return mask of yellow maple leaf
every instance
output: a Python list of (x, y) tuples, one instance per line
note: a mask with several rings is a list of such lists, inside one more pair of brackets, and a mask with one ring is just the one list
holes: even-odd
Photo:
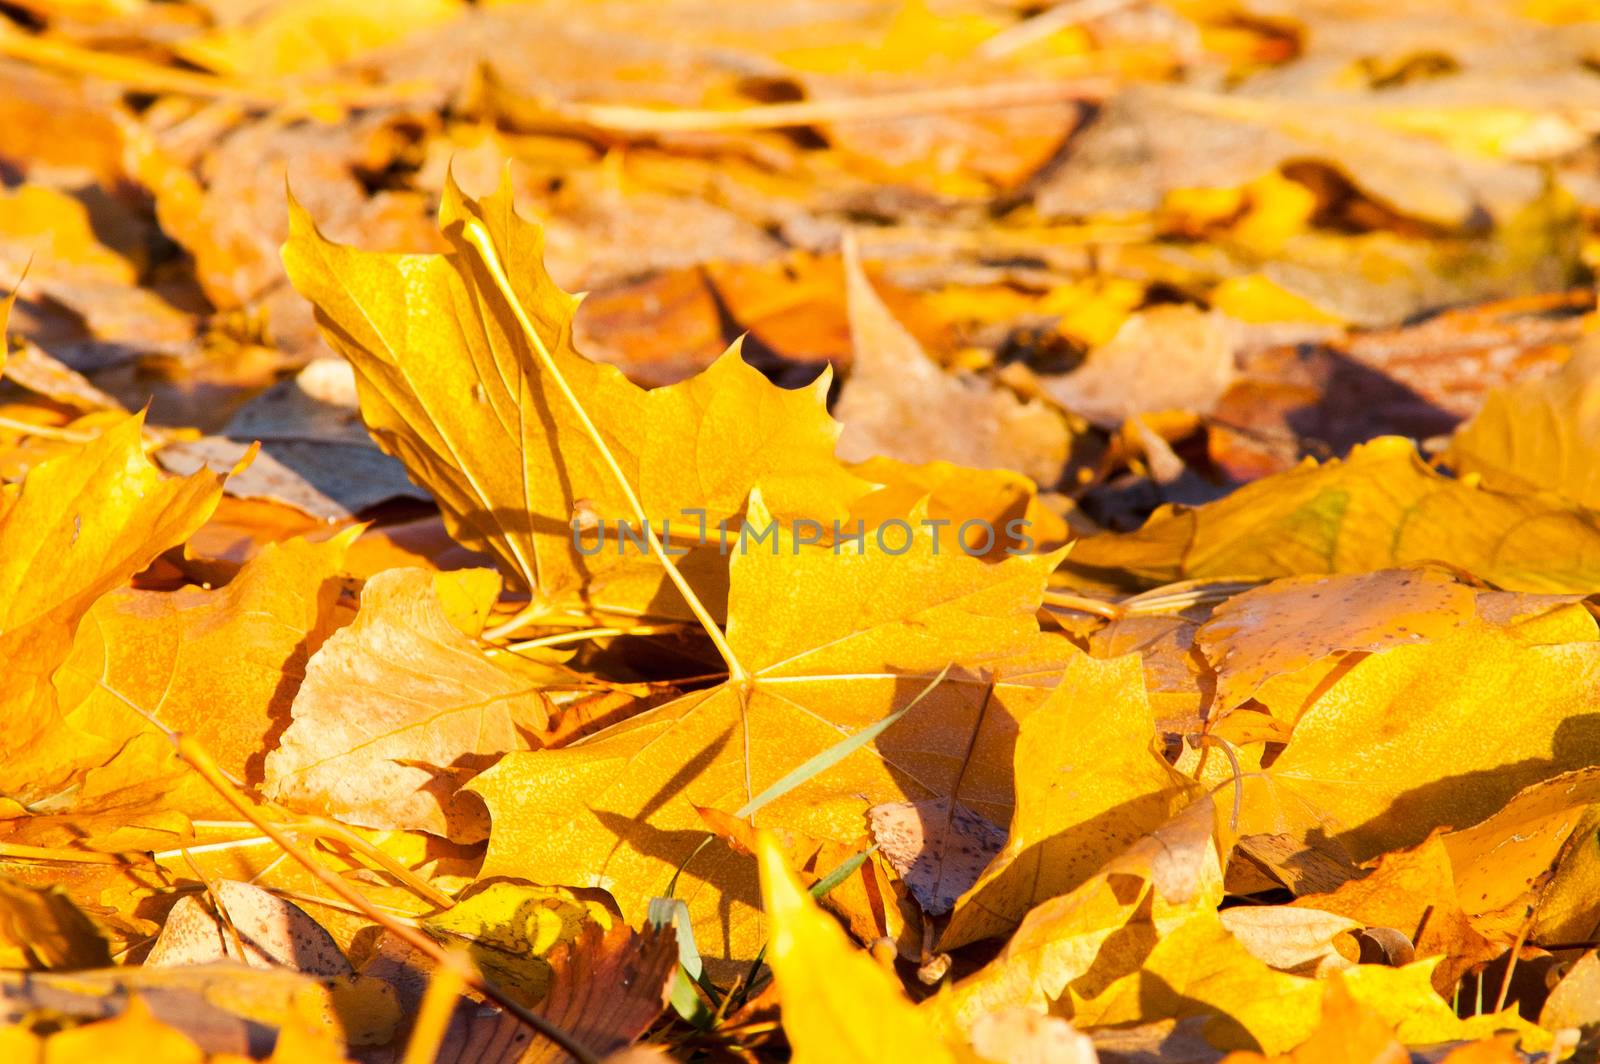
[[(572, 346), (572, 322), (578, 300), (557, 288), (543, 266), (543, 230), (515, 215), (509, 183), (479, 203), (469, 199), (451, 182), (446, 188), (439, 221), (453, 250), (449, 255), (383, 255), (336, 245), (322, 238), (304, 210), (293, 204), (284, 261), (294, 285), (314, 303), (325, 337), (355, 368), (363, 418), (377, 441), (436, 497), (457, 540), (494, 556), (510, 580), (547, 607), (686, 617), (685, 604), (666, 588), (663, 567), (646, 552), (618, 550), (617, 521), (637, 523), (640, 507), (654, 528), (670, 522), (666, 540), (691, 549), (679, 564), (704, 597), (716, 604), (724, 576), (716, 546), (698, 542), (707, 527), (739, 514), (758, 481), (772, 511), (786, 519), (803, 516), (825, 524), (845, 518), (850, 503), (869, 488), (832, 456), (838, 428), (824, 409), (829, 374), (804, 389), (790, 392), (771, 384), (731, 349), (700, 375), (650, 392), (628, 381), (616, 367), (590, 362)], [(572, 525), (581, 513), (611, 532), (598, 551), (580, 551)]]
[[(753, 901), (755, 872), (746, 858), (719, 844), (694, 855), (706, 832), (698, 806), (734, 813), (802, 763), (927, 695), (869, 745), (760, 810), (755, 820), (818, 839), (849, 843), (863, 834), (866, 810), (879, 802), (954, 797), (990, 821), (1005, 822), (1011, 803), (1011, 751), (1017, 720), (1038, 705), (1066, 662), (1081, 653), (1059, 636), (1040, 634), (1035, 614), (1052, 556), (1019, 556), (992, 563), (968, 556), (914, 512), (905, 544), (867, 537), (861, 550), (796, 545), (791, 533), (733, 552), (727, 642), (748, 679), (697, 692), (646, 712), (568, 748), (509, 754), (469, 786), (490, 808), (493, 825), (482, 875), (508, 875), (610, 889), (630, 919), (642, 918), (649, 898), (664, 891), (680, 865), (679, 894), (688, 902), (700, 948), (710, 958), (751, 958), (762, 944)], [(994, 670), (994, 680), (963, 671), (927, 690), (930, 678), (950, 666)], [(770, 518), (758, 492), (749, 504), (752, 525), (764, 529)]]
[(756, 838), (763, 906), (771, 926), (767, 954), (782, 1006), (782, 1021), (797, 1061), (955, 1062), (961, 1058), (935, 1032), (926, 1017), (912, 1005), (894, 979), (867, 954), (851, 945), (835, 920), (821, 911), (789, 868), (781, 845), (767, 832)]
[(1157, 942), (1192, 919), (1196, 912), (1213, 911), (1223, 896), (1216, 807), (1208, 797), (1192, 802), (1170, 821), (1137, 840), (1070, 893), (1045, 901), (1030, 911), (992, 962), (921, 1005), (944, 1033), (968, 1031), (985, 1015), (1006, 1007), (1026, 1007), (1042, 1012), (1071, 993), (1092, 998), (1139, 968)]
[(1298, 710), (1288, 746), (1266, 769), (1243, 778), (1243, 833), (1319, 830), (1333, 836), (1359, 859), (1420, 842), (1434, 827), (1471, 825), (1494, 812), (1521, 788), (1560, 772), (1592, 764), (1596, 747), (1596, 692), (1600, 687), (1600, 633), (1587, 613), (1561, 614), (1583, 628), (1560, 643), (1529, 643), (1512, 627), (1481, 615), (1435, 639), (1361, 656), (1329, 672)]
[(1194, 793), (1193, 783), (1173, 770), (1157, 751), (1153, 716), (1137, 658), (1129, 656), (1104, 662), (1086, 657), (1072, 661), (1048, 700), (1020, 723), (1014, 762), (1016, 802), (1005, 847), (956, 905), (939, 945), (947, 949), (1010, 930), (1035, 904), (1075, 889), (1133, 841), (1166, 823)]
[(79, 738), (81, 752), (99, 763), (73, 784), (70, 799), (49, 806), (56, 813), (123, 815), (165, 806), (191, 815), (232, 816), (226, 804), (171, 756), (170, 744), (128, 704), (155, 716), (166, 728), (193, 736), (234, 778), (254, 784), (260, 782), (262, 751), (288, 711), (294, 687), (303, 678), (306, 659), (330, 632), (339, 589), (335, 578), (355, 529), (320, 544), (298, 539), (267, 546), (222, 589), (187, 587), (170, 593), (122, 588), (100, 599), (87, 613), (56, 679), (66, 726)]
[(1306, 465), (1247, 484), (1222, 500), (1192, 509), (1163, 506), (1136, 533), (1094, 536), (1077, 542), (1062, 571), (1065, 580), (1083, 585), (1141, 588), (1192, 578), (1216, 577), (1265, 579), (1292, 575), (1358, 572), (1431, 561), (1457, 566), (1510, 591), (1587, 592), (1600, 587), (1600, 516), (1550, 495), (1500, 493), (1444, 477), (1425, 466), (1410, 441), (1387, 436), (1355, 448), (1346, 460)]
[(187, 478), (168, 478), (146, 459), (141, 443), (142, 416), (124, 418), (91, 442), (39, 465), (20, 485), (0, 492), (0, 657), (8, 663), (0, 679), (0, 706), (5, 716), (0, 732), (0, 792), (23, 801), (52, 794), (80, 763), (73, 731), (61, 725), (63, 709), (50, 678), (67, 657), (79, 621), (99, 597), (122, 584), (167, 549), (181, 542), (205, 521), (221, 496), (221, 476), (204, 471)]
[(1491, 488), (1515, 492), (1552, 491), (1587, 507), (1600, 506), (1600, 344), (1589, 342), (1553, 374), (1517, 381), (1490, 391), (1478, 412), (1455, 432), (1444, 459), (1461, 474), (1476, 474)]

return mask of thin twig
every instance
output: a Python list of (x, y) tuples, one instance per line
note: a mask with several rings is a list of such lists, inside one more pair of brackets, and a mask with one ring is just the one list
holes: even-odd
[(1005, 27), (978, 47), (976, 54), (985, 59), (1000, 59), (1062, 30), (1136, 5), (1142, 0), (1065, 0), (1040, 13)]
[(155, 865), (149, 854), (142, 852), (103, 852), (71, 850), (10, 843), (0, 843), (0, 859), (6, 859), (128, 866), (149, 868)]
[(243, 939), (221, 899), (214, 881), (194, 859), (187, 849), (180, 851), (185, 861), (198, 880), (202, 883), (205, 892), (211, 903), (218, 921), (232, 942), (237, 952), (238, 960), (242, 963), (249, 963)]
[(1496, 1014), (1505, 1008), (1517, 963), (1520, 950), (1524, 944), (1534, 924), (1534, 911), (1532, 907), (1510, 951), (1506, 970), (1502, 979), (1494, 1010)]
[(434, 1064), (448, 1028), (457, 1000), (464, 990), (472, 965), (461, 952), (453, 950), (446, 952), (446, 963), (442, 964), (434, 974), (423, 997), (401, 1064)]
[(1109, 94), (1112, 85), (1104, 78), (1086, 78), (1069, 81), (1000, 82), (943, 89), (921, 90), (868, 96), (755, 105), (736, 109), (658, 109), (621, 105), (591, 104), (551, 104), (551, 109), (560, 115), (600, 129), (622, 133), (705, 132), (772, 129), (799, 126), (869, 122), (963, 111), (999, 109), (1099, 99)]

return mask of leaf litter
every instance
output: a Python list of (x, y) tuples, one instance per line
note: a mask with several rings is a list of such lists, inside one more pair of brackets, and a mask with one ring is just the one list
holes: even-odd
[(1596, 318), (1600, 26), (1583, 4), (994, 3), (987, 0), (593, 3), (27, 3), (0, 11), (0, 650), (0, 1049), (6, 1059), (66, 1061), (1021, 1060), (1515, 1060), (1593, 1052), (1600, 921), (1600, 512)]

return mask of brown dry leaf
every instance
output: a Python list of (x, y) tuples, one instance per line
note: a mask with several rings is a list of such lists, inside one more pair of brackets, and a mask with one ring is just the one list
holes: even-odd
[[(619, 922), (603, 933), (597, 924), (586, 925), (575, 942), (559, 947), (551, 954), (552, 989), (538, 1011), (550, 1021), (599, 1053), (618, 1053), (641, 1037), (662, 1013), (668, 1001), (677, 953), (675, 937), (666, 931), (651, 929), (637, 934)], [(547, 1042), (540, 1042), (530, 1049), (518, 1064), (538, 1064), (559, 1059)]]
[(341, 361), (321, 358), (293, 378), (263, 393), (238, 410), (216, 436), (170, 444), (158, 454), (162, 465), (173, 472), (189, 472), (206, 464), (217, 469), (232, 467), (252, 444), (260, 444), (253, 462), (229, 481), (226, 490), (232, 497), (282, 502), (325, 521), (345, 520), (393, 499), (428, 499), (427, 494), (408, 481), (402, 464), (377, 449), (360, 421), (350, 367)]
[(1132, 314), (1110, 341), (1092, 350), (1085, 365), (1068, 375), (1041, 379), (1040, 383), (1048, 395), (1063, 406), (1104, 427), (1114, 427), (1138, 415), (1175, 411), (1208, 414), (1235, 378), (1235, 344), (1230, 323), (1217, 312), (1202, 312), (1190, 306), (1159, 306)]
[(1600, 955), (1591, 950), (1583, 954), (1571, 967), (1552, 990), (1539, 1014), (1539, 1025), (1551, 1030), (1592, 1027), (1600, 1022)]
[[(84, 412), (103, 411), (125, 412), (123, 406), (113, 397), (98, 388), (84, 376), (33, 344), (26, 343), (3, 360), (5, 379), (42, 396)], [(0, 333), (5, 324), (0, 320)]]
[[(549, 991), (533, 1009), (582, 1044), (611, 1060), (644, 1034), (661, 1015), (667, 1003), (678, 960), (677, 940), (671, 931), (649, 928), (637, 933), (614, 919), (608, 928), (590, 920), (575, 928), (571, 940), (544, 943), (549, 961), (541, 980)], [(562, 1050), (534, 1034), (514, 1015), (464, 997), (456, 1005), (437, 1059), (438, 1064), (481, 1064), (492, 1060), (506, 1064), (555, 1064), (572, 1060)], [(405, 1015), (416, 1015), (435, 967), (433, 960), (387, 935), (363, 970), (363, 975), (391, 985)]]
[(946, 797), (915, 802), (882, 803), (866, 811), (869, 828), (881, 854), (891, 864), (925, 915), (936, 916), (948, 914), (957, 900), (975, 884), (1006, 842), (1006, 831)]
[(369, 827), (422, 830), (467, 843), (485, 838), (489, 827), (481, 809), (455, 797), (463, 783), (504, 751), (530, 749), (548, 722), (549, 702), (528, 675), (498, 664), (450, 621), (435, 592), (434, 575), (416, 568), (380, 573), (367, 582), (355, 622), (334, 634), (306, 664), (306, 679), (294, 698), (291, 723), (265, 762), (265, 792), (295, 808), (327, 812), (351, 823)]
[[(846, 237), (844, 256), (854, 360), (833, 411), (843, 425), (837, 452), (848, 461), (860, 461), (881, 455), (916, 464), (943, 460), (978, 469), (998, 467), (1018, 471), (1047, 489), (1060, 480), (1071, 444), (1066, 423), (1058, 413), (1038, 401), (1022, 402), (1002, 387), (968, 375), (952, 376), (929, 358), (916, 338), (888, 311), (865, 274), (854, 238)], [(951, 425), (961, 425), (961, 433), (951, 433)]]
[(203, 900), (195, 895), (183, 898), (172, 909), (144, 963), (149, 968), (207, 964), (231, 959), (259, 969), (283, 969), (326, 978), (353, 975), (351, 966), (330, 935), (301, 908), (258, 887), (229, 879), (210, 883)]
[[(1330, 892), (1346, 881), (1359, 876), (1359, 871), (1343, 848), (1331, 839), (1320, 837), (1304, 839), (1288, 834), (1248, 834), (1239, 838), (1234, 856), (1248, 862), (1273, 883), (1280, 885), (1297, 896)], [(1235, 861), (1229, 865), (1230, 877), (1238, 867)]]
[(1225, 929), (1254, 956), (1274, 969), (1294, 974), (1321, 977), (1350, 966), (1353, 962), (1340, 951), (1336, 943), (1343, 936), (1362, 927), (1361, 923), (1348, 917), (1312, 908), (1273, 905), (1269, 906), (1238, 906), (1220, 911), (1219, 916)]
[(1225, 712), (1255, 695), (1262, 684), (1275, 676), (1300, 670), (1334, 654), (1379, 653), (1389, 648), (1442, 638), (1475, 616), (1476, 598), (1472, 589), (1439, 571), (1428, 569), (1387, 569), (1372, 573), (1284, 578), (1232, 597), (1216, 608), (1194, 636), (1217, 675), (1214, 709)]
[(1343, 454), (1356, 444), (1383, 434), (1426, 439), (1446, 433), (1478, 410), (1487, 391), (1568, 356), (1571, 344), (1582, 337), (1593, 296), (1582, 291), (1520, 298), (1452, 309), (1394, 328), (1355, 333), (1307, 348), (1305, 343), (1250, 350), (1242, 354), (1240, 378), (1214, 409), (1208, 442), (1209, 454), (1233, 477), (1246, 480), (1292, 468), (1302, 457)]

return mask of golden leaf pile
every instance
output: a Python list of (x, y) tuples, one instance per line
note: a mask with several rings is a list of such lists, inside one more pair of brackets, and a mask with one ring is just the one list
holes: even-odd
[(1420, 1053), (1455, 1064), (1592, 1056), (1600, 1045), (1600, 260), (1600, 16), (1585, 3), (1122, 2), (565, 0), (252, 3), (22, 0), (0, 13), (0, 1058), (54, 1062), (1008, 1061), (1391, 1064)]

